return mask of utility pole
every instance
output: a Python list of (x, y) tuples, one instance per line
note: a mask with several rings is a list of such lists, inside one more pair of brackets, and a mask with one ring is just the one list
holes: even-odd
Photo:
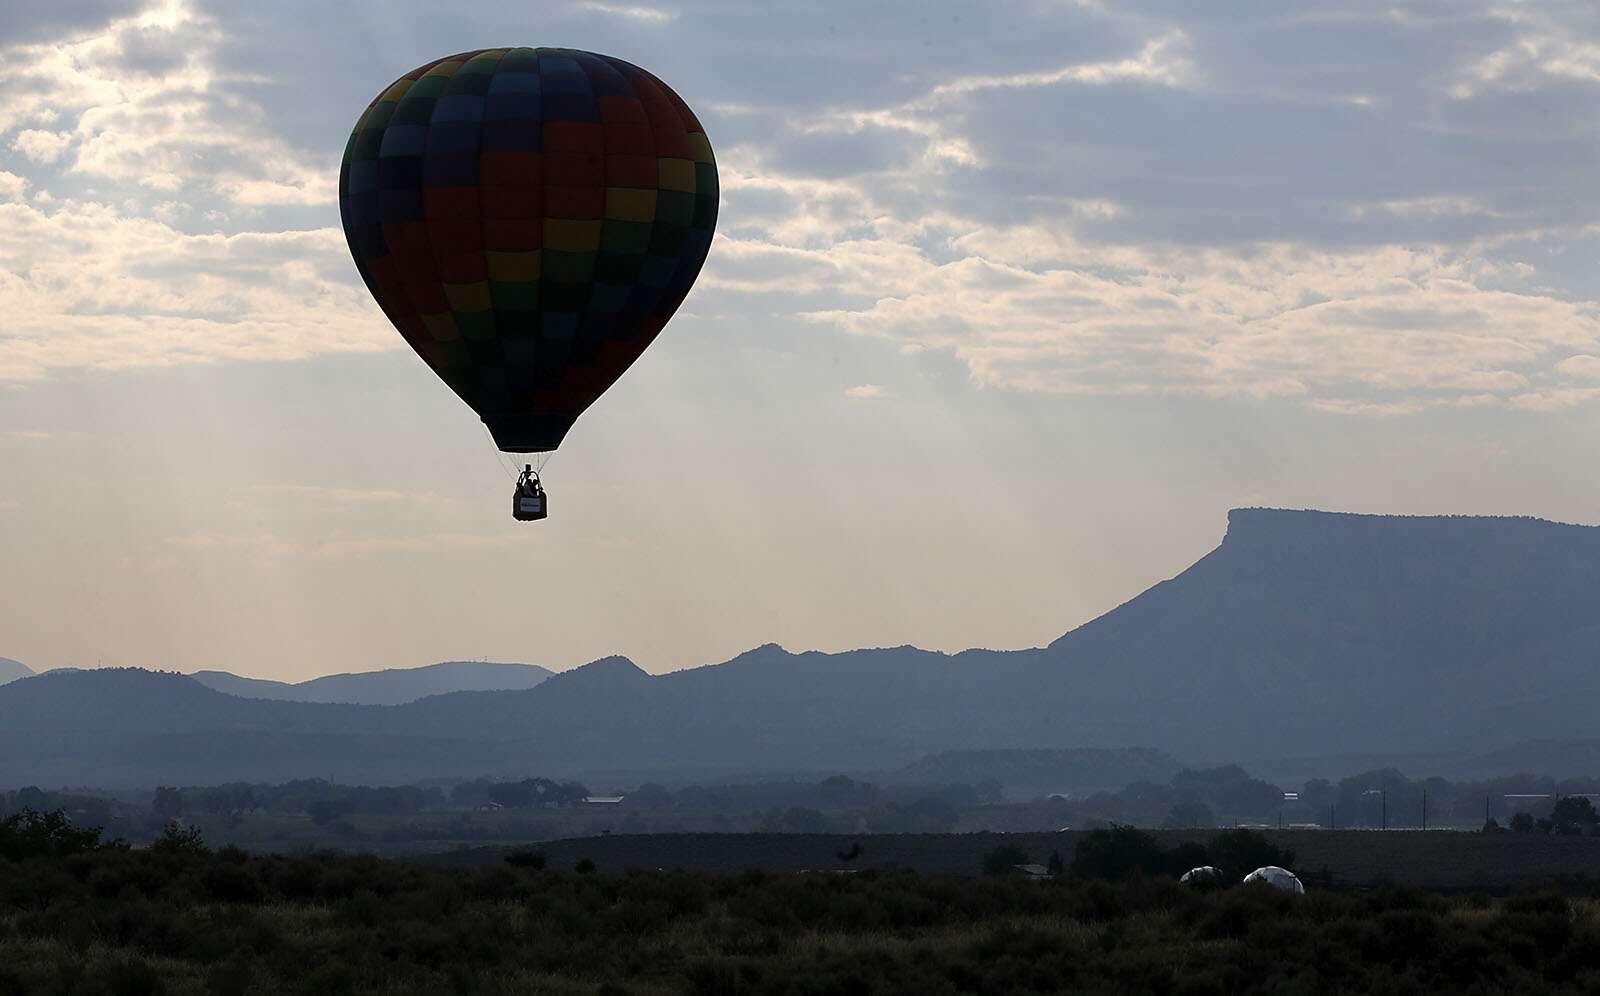
[(1387, 791), (1386, 786), (1382, 789), (1381, 796), (1381, 829), (1387, 830)]

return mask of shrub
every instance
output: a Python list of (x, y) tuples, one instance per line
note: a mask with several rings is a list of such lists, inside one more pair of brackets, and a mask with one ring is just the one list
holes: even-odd
[(1587, 829), (1600, 823), (1600, 816), (1590, 799), (1580, 796), (1566, 796), (1556, 802), (1551, 815), (1551, 822), (1555, 832), (1565, 834), (1581, 834)]
[(540, 870), (546, 868), (546, 854), (541, 850), (517, 850), (506, 855), (504, 859), (507, 864), (513, 867)]
[(101, 830), (97, 828), (78, 828), (62, 810), (40, 813), (29, 809), (0, 820), (0, 858), (17, 861), (38, 857), (56, 857), (92, 851), (101, 846)]
[(264, 892), (260, 882), (252, 871), (240, 864), (218, 861), (202, 873), (202, 882), (210, 897), (220, 902), (231, 903), (252, 903), (261, 901)]
[(1015, 865), (1028, 862), (1029, 856), (1020, 846), (1013, 844), (1006, 844), (995, 848), (985, 854), (982, 864), (984, 873), (991, 876), (1007, 875)]
[(162, 834), (151, 846), (151, 852), (178, 857), (191, 858), (210, 854), (209, 849), (206, 845), (200, 830), (193, 826), (183, 827), (175, 821), (167, 824)]
[(1073, 872), (1080, 877), (1091, 879), (1120, 880), (1138, 874), (1158, 874), (1168, 870), (1169, 856), (1151, 834), (1129, 826), (1118, 824), (1106, 829), (1090, 830), (1079, 840), (1072, 865)]
[(207, 977), (207, 990), (214, 996), (244, 996), (250, 988), (254, 974), (247, 954), (241, 952), (212, 968)]
[(1211, 839), (1208, 848), (1212, 863), (1219, 867), (1232, 878), (1240, 878), (1261, 867), (1272, 865), (1288, 868), (1293, 864), (1294, 858), (1293, 852), (1273, 844), (1260, 832), (1244, 829), (1236, 829), (1219, 833)]
[(163, 996), (168, 991), (165, 982), (151, 966), (142, 960), (118, 960), (107, 965), (101, 975), (101, 981), (113, 996)]
[(1206, 845), (1196, 842), (1186, 842), (1175, 847), (1170, 853), (1167, 865), (1169, 872), (1175, 876), (1179, 876), (1194, 868), (1213, 864), (1210, 852)]
[(305, 902), (314, 899), (319, 892), (323, 873), (322, 868), (314, 861), (302, 858), (288, 861), (276, 869), (272, 882), (273, 888), (286, 899), (292, 902)]

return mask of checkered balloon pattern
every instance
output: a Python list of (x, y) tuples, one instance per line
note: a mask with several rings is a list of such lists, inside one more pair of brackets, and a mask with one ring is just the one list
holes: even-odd
[(360, 273), (386, 316), (436, 373), (487, 422), (499, 448), (510, 453), (554, 450), (574, 421), (651, 343), (687, 295), (708, 253), (718, 211), (718, 176), (707, 135), (687, 105), (657, 77), (621, 60), (576, 50), (516, 47), (449, 56), (408, 73), (382, 92), (359, 118), (344, 155), (339, 190), (344, 231)]

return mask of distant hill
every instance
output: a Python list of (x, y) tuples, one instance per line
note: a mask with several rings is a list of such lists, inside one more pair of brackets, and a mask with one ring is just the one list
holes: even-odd
[(224, 671), (200, 671), (192, 676), (197, 682), (216, 691), (247, 698), (304, 702), (379, 705), (398, 705), (429, 696), (462, 691), (493, 691), (522, 690), (537, 686), (552, 674), (548, 669), (532, 664), (481, 662), (446, 662), (421, 667), (329, 675), (297, 683), (240, 677)]
[(6, 658), (0, 658), (0, 685), (25, 677), (33, 676), (34, 672), (20, 662)]
[(1461, 777), (1490, 778), (1532, 772), (1556, 778), (1591, 777), (1600, 772), (1600, 739), (1574, 740), (1556, 740), (1530, 739), (1463, 761), (1454, 770), (1443, 772)]
[(1021, 799), (1056, 793), (1086, 794), (1102, 790), (1117, 790), (1140, 780), (1166, 784), (1182, 767), (1169, 753), (1143, 748), (1100, 749), (1083, 748), (1051, 750), (983, 750), (949, 751), (931, 755), (884, 776), (882, 780), (892, 783), (924, 785), (972, 784), (995, 780), (1005, 787), (1007, 797)]
[[(314, 775), (344, 782), (384, 784), (470, 772), (513, 774), (528, 769), (524, 757), (511, 754), (503, 743), (479, 737), (435, 738), (416, 733), (403, 718), (388, 721), (401, 707), (303, 703), (234, 697), (209, 689), (189, 676), (127, 668), (46, 673), (0, 687), (0, 785), (66, 783), (149, 787), (157, 783), (212, 784), (235, 780), (259, 781)], [(486, 696), (521, 693), (465, 693)]]
[(1597, 733), (1595, 710), (1572, 707), (1581, 700), (1600, 702), (1600, 529), (1525, 518), (1380, 516), (1244, 509), (1231, 511), (1225, 542), (1182, 574), (1060, 638), (1044, 651), (1072, 675), (1073, 712), (1105, 735), (1084, 742), (1127, 743), (1121, 719), (1137, 717), (1169, 732), (1166, 739), (1139, 739), (1187, 756), (1259, 756), (1366, 751), (1473, 751), (1533, 736), (1578, 737)]
[(1344, 755), (1477, 757), (1530, 740), (1600, 737), (1600, 529), (1519, 518), (1399, 517), (1246, 509), (1231, 512), (1223, 543), (1193, 566), (1042, 649), (945, 654), (904, 647), (826, 654), (763, 646), (723, 663), (653, 677), (622, 658), (606, 658), (516, 691), (441, 693), (387, 708), (266, 701), (223, 695), (194, 679), (141, 672), (50, 674), (0, 687), (0, 784), (17, 780), (111, 784), (108, 769), (139, 785), (215, 770), (221, 778), (333, 774), (369, 781), (521, 772), (612, 781), (708, 779), (743, 772), (893, 771), (940, 752), (1145, 747), (1200, 762)]

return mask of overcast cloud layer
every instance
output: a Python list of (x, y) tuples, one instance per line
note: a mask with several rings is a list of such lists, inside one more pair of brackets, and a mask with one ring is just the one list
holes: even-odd
[[(699, 292), (701, 308), (757, 314), (779, 312), (960, 359), (977, 385), (1031, 392), (1276, 397), (1337, 410), (1403, 412), (1434, 405), (1567, 406), (1600, 392), (1600, 327), (1596, 283), (1600, 9), (1587, 2), (1236, 5), (1233, 11), (1169, 2), (970, 5), (799, 6), (781, 14), (740, 4), (562, 4), (529, 21), (550, 37), (604, 35), (612, 50), (656, 67), (704, 114), (725, 172), (724, 226)], [(0, 378), (27, 381), (63, 368), (299, 358), (333, 352), (399, 348), (360, 290), (335, 224), (335, 161), (350, 120), (381, 83), (429, 54), (532, 32), (490, 13), (466, 28), (441, 23), (430, 5), (275, 4), (247, 15), (234, 5), (171, 0), (142, 7), (93, 3), (31, 23), (14, 13), (0, 63), (0, 281)]]
[[(1185, 564), (1216, 541), (1225, 503), (1315, 504), (1373, 511), (1502, 511), (1600, 518), (1600, 479), (1589, 468), (1600, 381), (1600, 7), (1589, 0), (1191, 3), (1184, 0), (751, 4), (745, 2), (488, 4), (87, 0), (0, 5), (0, 457), (0, 544), (17, 563), (0, 607), (0, 653), (41, 664), (117, 660), (251, 669), (281, 678), (482, 652), (530, 657), (516, 594), (481, 582), (537, 564), (569, 578), (546, 602), (549, 665), (632, 650), (650, 667), (699, 663), (766, 639), (829, 647), (908, 641), (947, 648), (1043, 642)], [(717, 150), (723, 190), (720, 230), (700, 282), (663, 340), (576, 429), (550, 530), (504, 534), (498, 481), (476, 421), (413, 360), (361, 287), (337, 222), (337, 161), (359, 110), (394, 77), (441, 54), (506, 44), (568, 45), (628, 58), (665, 78), (699, 113)], [(111, 458), (130, 496), (109, 516), (65, 503), (60, 475)], [(67, 609), (92, 597), (114, 621), (86, 630)], [(406, 477), (352, 455), (369, 447), (406, 463)], [(675, 503), (640, 486), (649, 477), (674, 481)], [(298, 646), (292, 667), (271, 642)]]

